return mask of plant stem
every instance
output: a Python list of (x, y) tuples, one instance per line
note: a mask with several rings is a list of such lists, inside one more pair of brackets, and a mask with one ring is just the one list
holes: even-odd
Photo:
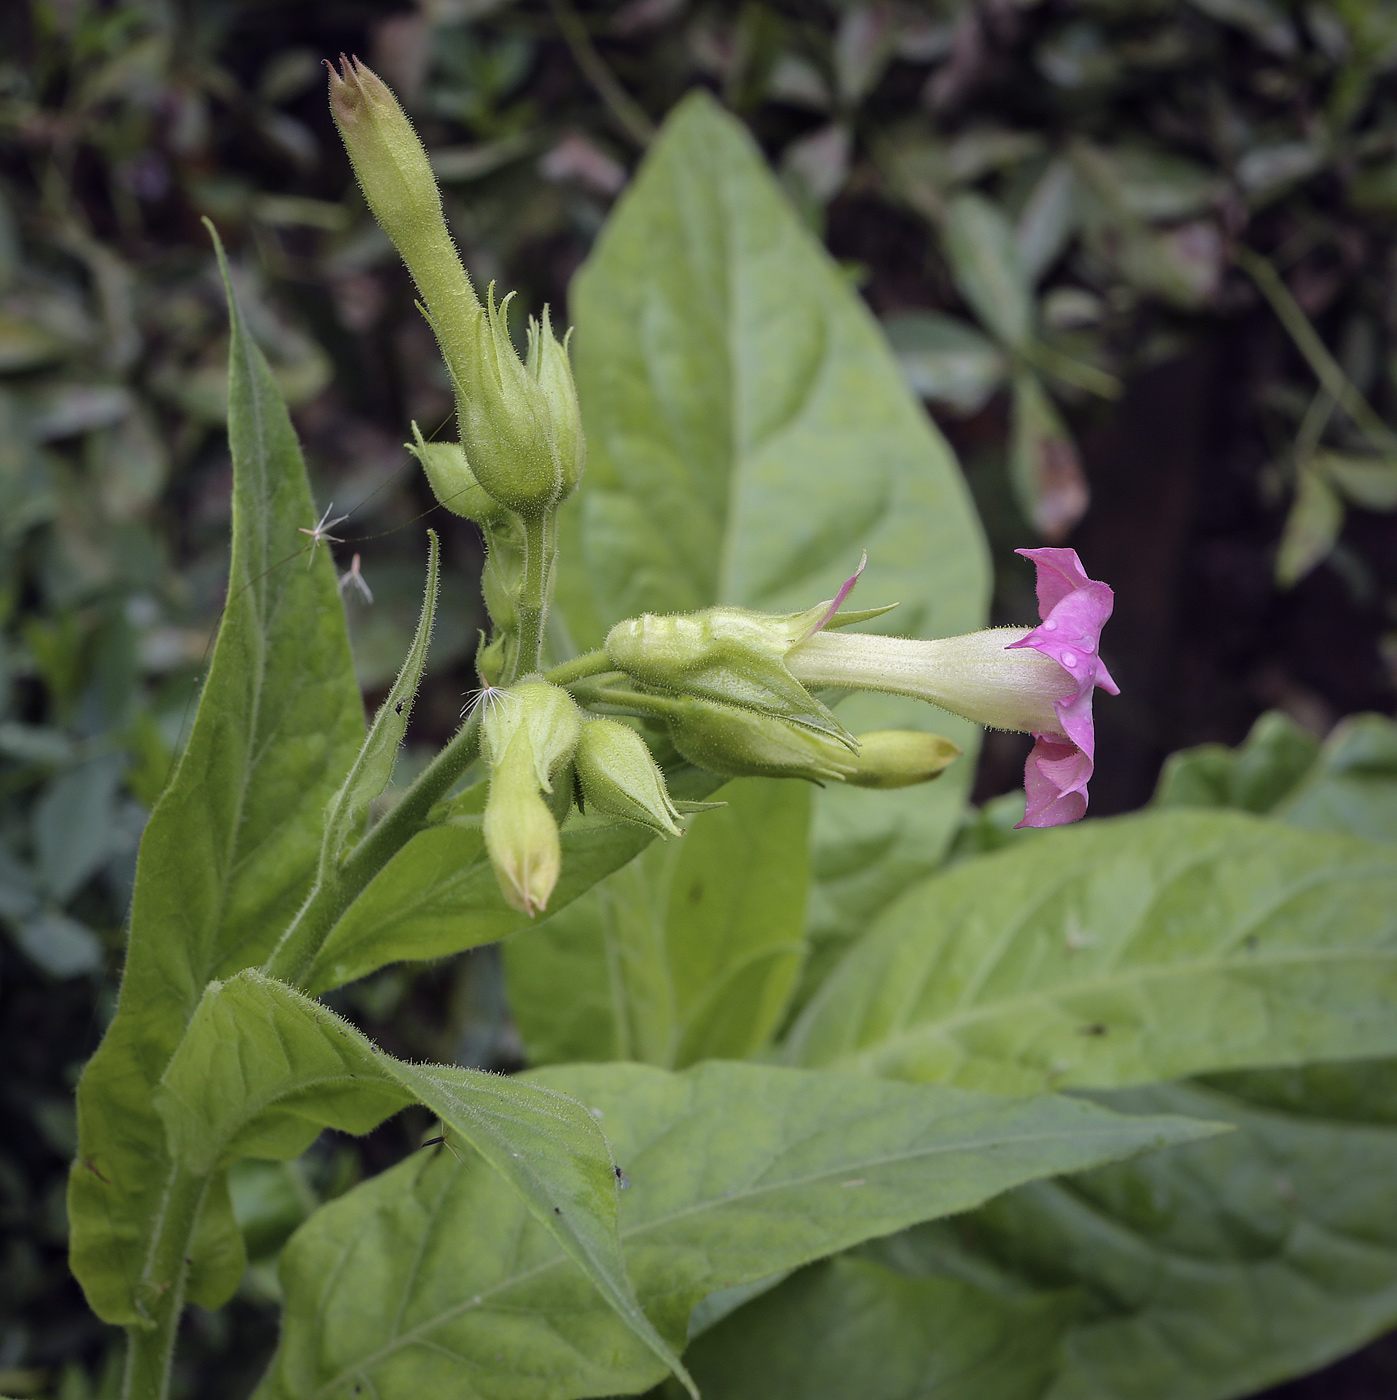
[(642, 150), (646, 149), (656, 134), (655, 124), (635, 100), (626, 92), (594, 46), (586, 27), (569, 0), (549, 0), (559, 29), (579, 68), (601, 98), (620, 129)]
[(1325, 390), (1363, 432), (1375, 452), (1390, 455), (1397, 451), (1397, 436), (1372, 408), (1347, 376), (1324, 344), (1308, 318), (1270, 261), (1247, 247), (1239, 247), (1235, 255), (1236, 263), (1250, 275), (1267, 300)]
[(524, 549), (523, 576), (517, 609), (518, 621), (517, 650), (513, 667), (505, 679), (506, 684), (538, 670), (540, 665), (554, 550), (553, 528), (557, 513), (549, 511), (541, 515), (524, 521)]
[(545, 673), (545, 679), (555, 685), (565, 687), (570, 686), (577, 682), (616, 670), (604, 650), (597, 650), (557, 666)]
[(610, 710), (619, 713), (630, 713), (642, 717), (667, 719), (675, 714), (675, 702), (666, 697), (648, 695), (631, 691), (589, 686), (578, 687), (573, 697), (585, 706)]
[(209, 1179), (173, 1166), (143, 1276), (137, 1286), (137, 1296), (142, 1299), (151, 1325), (129, 1328), (122, 1395), (124, 1400), (166, 1400), (174, 1346), (184, 1301), (193, 1236)]
[(263, 971), (293, 985), (302, 985), (327, 935), (357, 896), (400, 849), (426, 824), (427, 813), (452, 787), (479, 754), (480, 725), (478, 712), (473, 714), (396, 804), (365, 836), (335, 876), (317, 884), (265, 963)]

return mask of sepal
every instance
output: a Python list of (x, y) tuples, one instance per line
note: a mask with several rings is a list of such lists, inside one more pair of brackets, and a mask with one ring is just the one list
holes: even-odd
[(669, 796), (663, 775), (643, 738), (627, 725), (611, 719), (593, 718), (584, 724), (574, 758), (583, 808), (646, 828), (663, 837), (683, 835), (677, 808)]
[(667, 715), (671, 739), (679, 753), (690, 762), (713, 773), (730, 777), (752, 776), (797, 777), (816, 782), (845, 780), (857, 768), (855, 759), (843, 742), (777, 717), (733, 706), (686, 696), (673, 699)]

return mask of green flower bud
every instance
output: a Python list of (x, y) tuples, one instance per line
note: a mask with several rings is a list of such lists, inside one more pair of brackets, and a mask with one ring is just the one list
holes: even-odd
[(553, 792), (552, 776), (571, 759), (581, 734), (582, 720), (579, 708), (567, 692), (538, 678), (528, 678), (493, 697), (486, 707), (482, 723), (481, 752), (493, 771), (500, 766), (507, 751), (514, 752), (517, 760), (526, 753), (537, 788)]
[(728, 776), (802, 777), (812, 781), (843, 780), (856, 770), (856, 761), (844, 743), (774, 716), (688, 697), (675, 698), (667, 716), (673, 746), (690, 762), (717, 774)]
[(484, 308), (477, 310), (467, 326), (447, 328), (432, 317), (456, 389), (461, 440), (476, 479), (498, 503), (524, 516), (536, 515), (553, 505), (562, 494), (564, 478), (555, 441), (548, 394), (516, 353), (507, 328), (507, 308), (512, 292), (496, 307), (492, 285)]
[(771, 715), (834, 737), (853, 749), (855, 742), (830, 711), (790, 674), (783, 659), (805, 627), (805, 615), (769, 616), (734, 607), (716, 607), (692, 614), (660, 616), (647, 614), (615, 624), (605, 640), (605, 648), (611, 663), (644, 685), (659, 690), (698, 697)]
[(531, 916), (545, 909), (560, 874), (561, 856), (559, 829), (548, 805), (540, 795), (535, 770), (535, 759), (526, 730), (520, 729), (493, 766), (482, 826), (486, 848), (502, 893), (510, 906)]
[(436, 327), (466, 325), (481, 310), (445, 223), (438, 186), (423, 146), (390, 89), (365, 64), (342, 57), (339, 73), (330, 65), (329, 95), (332, 112), (368, 206), (407, 264)]
[(681, 836), (678, 813), (668, 793), (663, 775), (644, 740), (629, 726), (610, 719), (592, 719), (584, 724), (574, 757), (578, 782), (586, 808), (647, 828), (662, 836)]
[[(403, 258), (417, 284), (456, 389), (461, 440), (474, 478), (497, 503), (527, 516), (545, 510), (559, 499), (565, 480), (580, 473), (580, 428), (567, 428), (558, 442), (550, 414), (554, 398), (566, 417), (557, 359), (564, 351), (541, 353), (539, 368), (531, 374), (514, 350), (505, 321), (508, 300), (496, 307), (492, 288), (483, 308), (477, 299), (444, 222), (439, 191), (423, 146), (389, 88), (359, 60), (342, 60), (341, 71), (330, 70), (331, 108), (367, 203)], [(560, 446), (569, 452), (566, 465), (560, 465)]]
[(459, 444), (448, 442), (425, 442), (415, 422), (413, 428), (415, 442), (406, 444), (406, 448), (422, 465), (438, 502), (454, 513), (481, 524), (491, 524), (504, 519), (505, 509), (480, 486), (468, 464), (464, 450)]
[(560, 343), (553, 335), (548, 309), (545, 305), (541, 323), (531, 319), (529, 324), (527, 366), (548, 400), (557, 456), (562, 477), (561, 496), (566, 497), (574, 491), (580, 482), (585, 464), (586, 446), (578, 401), (567, 349), (571, 330)]
[(859, 748), (854, 770), (845, 780), (852, 785), (878, 789), (890, 789), (922, 783), (935, 779), (962, 752), (957, 745), (939, 735), (910, 731), (889, 730), (865, 733), (858, 736)]

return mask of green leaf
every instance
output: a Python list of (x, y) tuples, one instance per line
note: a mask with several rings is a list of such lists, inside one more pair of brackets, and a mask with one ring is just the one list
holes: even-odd
[[(533, 923), (505, 902), (485, 850), (481, 821), (485, 784), (478, 784), (436, 813), (442, 823), (417, 833), (372, 880), (328, 934), (303, 982), (315, 995), (363, 976), (393, 961), (434, 959), (500, 939)], [(655, 839), (652, 833), (637, 826), (573, 814), (562, 832), (562, 874), (549, 903), (556, 912), (632, 859)], [(721, 780), (685, 767), (669, 777), (669, 789), (677, 799), (703, 798), (713, 791)]]
[(1221, 1069), (1397, 1053), (1397, 855), (1389, 846), (1309, 832), (1233, 813), (1174, 810), (1062, 829), (997, 855), (971, 860), (909, 891), (847, 957), (794, 1028), (787, 1048), (794, 1063), (856, 1067), (892, 1077), (950, 1082), (1010, 1092), (1074, 1086), (1114, 1087)]
[(1308, 830), (1338, 832), (1389, 842), (1397, 842), (1397, 723), (1384, 715), (1360, 714), (1341, 721), (1325, 740), (1316, 761), (1303, 780), (1272, 811), (1278, 819)]
[[(1108, 1096), (1107, 1103), (1132, 1111), (1192, 1113), (1235, 1124), (1239, 1131), (1120, 1167), (1109, 1167), (1059, 1183), (1037, 1183), (977, 1211), (961, 1240), (933, 1227), (919, 1243), (927, 1266), (941, 1274), (967, 1269), (998, 1272), (1006, 1290), (1078, 1288), (1087, 1300), (1083, 1318), (1065, 1334), (1061, 1370), (1043, 1400), (1082, 1400), (1107, 1394), (1125, 1400), (1231, 1400), (1323, 1365), (1390, 1328), (1397, 1319), (1397, 1130), (1392, 1120), (1392, 1070), (1364, 1096), (1361, 1089), (1374, 1066), (1331, 1066), (1316, 1083), (1307, 1072), (1236, 1076), (1208, 1085), (1161, 1086)], [(1342, 1077), (1360, 1091), (1341, 1112), (1335, 1103), (1333, 1079)], [(1362, 1101), (1380, 1087), (1387, 1101), (1375, 1116)], [(940, 1319), (925, 1316), (923, 1326), (939, 1332)], [(967, 1257), (964, 1241), (976, 1240), (976, 1257)], [(899, 1254), (909, 1263), (915, 1249), (904, 1245)]]
[(1361, 508), (1376, 511), (1389, 511), (1397, 509), (1397, 458), (1331, 451), (1316, 453), (1312, 460), (1313, 468), (1326, 477), (1344, 497)]
[(1258, 718), (1243, 744), (1234, 750), (1215, 743), (1177, 752), (1166, 759), (1153, 800), (1155, 806), (1227, 807), (1260, 814), (1270, 813), (1312, 769), (1321, 750), (1317, 738), (1280, 712), (1270, 711)]
[(717, 1324), (697, 1340), (688, 1359), (705, 1400), (912, 1400), (1040, 1400), (1056, 1368), (1056, 1349), (1065, 1326), (1078, 1309), (1071, 1293), (998, 1297), (961, 1280), (941, 1277), (908, 1277), (869, 1260), (843, 1256), (810, 1267)]
[[(883, 627), (929, 638), (974, 630), (987, 616), (988, 568), (983, 535), (951, 451), (904, 385), (896, 363), (869, 312), (787, 202), (743, 126), (702, 93), (677, 106), (608, 222), (572, 289), (577, 381), (589, 447), (588, 477), (563, 512), (559, 604), (575, 644), (593, 648), (613, 623), (634, 613), (682, 611), (723, 603), (788, 612), (832, 596), (866, 548), (870, 559), (859, 597), (902, 604)], [(905, 883), (933, 869), (954, 829), (973, 771), (978, 732), (912, 701), (858, 695), (840, 705), (839, 718), (851, 731), (920, 727), (946, 733), (966, 755), (933, 786), (878, 793), (831, 785), (816, 800), (811, 934), (823, 950), (844, 945)]]
[[(1323, 1365), (1390, 1328), (1397, 1317), (1397, 1122), (1393, 1109), (1397, 1071), (1391, 1061), (1226, 1076), (1208, 1084), (1154, 1087), (1104, 1097), (1121, 1110), (1194, 1114), (1236, 1125), (1236, 1132), (1059, 1181), (1029, 1184), (954, 1222), (932, 1223), (865, 1247), (867, 1256), (800, 1274), (723, 1321), (696, 1344), (688, 1359), (707, 1400), (740, 1400), (759, 1381), (772, 1397), (858, 1394), (876, 1400), (1001, 1397), (1012, 1400), (1230, 1400)], [(964, 1357), (971, 1379), (962, 1390), (946, 1359)], [(863, 1384), (839, 1388), (841, 1376), (861, 1377)]]
[(966, 416), (979, 412), (1005, 379), (1008, 359), (996, 345), (974, 327), (945, 313), (913, 311), (887, 317), (882, 324), (911, 390), (921, 397), (937, 401)]
[(728, 805), (698, 818), (683, 839), (653, 844), (644, 855), (542, 926), (536, 936), (507, 942), (504, 952), (510, 1004), (534, 1064), (574, 1060), (633, 1059), (678, 1068), (705, 1058), (745, 1058), (763, 1048), (778, 1025), (798, 974), (809, 872), (810, 787), (777, 780), (740, 780), (719, 790)]
[[(78, 1088), (79, 1152), (70, 1181), (71, 1263), (96, 1313), (108, 1322), (133, 1323), (141, 1316), (133, 1298), (170, 1168), (151, 1094), (208, 980), (261, 962), (304, 898), (315, 872), (324, 812), (363, 738), (362, 705), (354, 678), (332, 563), (324, 550), (305, 567), (303, 527), (316, 519), (295, 434), (262, 354), (248, 335), (230, 292), (230, 443), (234, 465), (233, 548), (227, 604), (192, 732), (177, 772), (150, 818), (140, 849), (126, 966), (117, 1013)], [(237, 1284), (225, 1271), (192, 1297), (213, 1306)]]
[[(1044, 1097), (1018, 1102), (941, 1088), (890, 1084), (862, 1077), (710, 1061), (679, 1075), (640, 1065), (575, 1066), (542, 1072), (536, 1082), (575, 1097), (598, 1115), (633, 1185), (621, 1195), (621, 1238), (641, 1302), (671, 1344), (682, 1345), (694, 1304), (719, 1288), (752, 1281), (915, 1221), (967, 1208), (1018, 1181), (1198, 1136), (1211, 1128), (1185, 1119), (1124, 1119), (1077, 1100)], [(664, 1371), (625, 1329), (499, 1177), (471, 1157), (463, 1165), (443, 1156), (413, 1158), (331, 1203), (296, 1233), (282, 1257), (282, 1280), (288, 1303), (280, 1350), (261, 1393), (266, 1399), (349, 1396), (357, 1384), (387, 1400), (403, 1397), (567, 1397), (639, 1391), (661, 1379)]]
[(1232, 807), (1271, 815), (1299, 828), (1397, 842), (1397, 723), (1383, 715), (1359, 714), (1341, 721), (1322, 744), (1278, 711), (1261, 715), (1242, 746), (1206, 745), (1172, 754), (1164, 768), (1154, 800), (1156, 806)]
[(1298, 476), (1294, 498), (1285, 522), (1276, 560), (1275, 577), (1281, 587), (1290, 588), (1327, 557), (1336, 543), (1344, 522), (1344, 509), (1342, 501), (1331, 485), (1314, 469), (1302, 469)]
[(963, 193), (950, 200), (942, 233), (943, 246), (958, 288), (984, 324), (1011, 350), (1025, 352), (1032, 342), (1034, 330), (1033, 284), (1024, 268), (1012, 225), (997, 206), (979, 194)]
[(439, 542), (435, 531), (428, 530), (429, 560), (420, 619), (407, 656), (396, 680), (375, 717), (360, 752), (327, 814), (320, 861), (322, 877), (337, 865), (357, 820), (367, 811), (369, 803), (387, 787), (410, 719), (412, 706), (426, 661), (437, 604), (439, 571)]
[(366, 1037), (322, 1005), (257, 971), (245, 971), (225, 983), (210, 983), (161, 1082), (157, 1102), (176, 1164), (197, 1177), (210, 1175), (242, 1156), (287, 1160), (300, 1154), (325, 1126), (362, 1134), (411, 1101), (424, 1103), (503, 1177), (635, 1336), (668, 1368), (684, 1374), (681, 1364), (641, 1311), (626, 1275), (618, 1238), (616, 1168), (602, 1130), (584, 1107), (561, 1093), (505, 1077), (449, 1067), (408, 1065), (382, 1053)]

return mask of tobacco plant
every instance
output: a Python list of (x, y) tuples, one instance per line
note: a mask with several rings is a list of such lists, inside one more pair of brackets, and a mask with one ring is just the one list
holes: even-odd
[[(1371, 813), (1339, 835), (1234, 812), (1171, 810), (1085, 826), (1095, 689), (1115, 690), (1098, 650), (1112, 595), (1068, 549), (1037, 549), (1039, 624), (984, 631), (985, 551), (950, 454), (907, 393), (876, 327), (779, 193), (743, 130), (703, 95), (679, 105), (575, 284), (576, 358), (546, 312), (520, 328), (508, 296), (477, 292), (456, 255), (425, 153), (389, 90), (364, 66), (347, 62), (330, 80), (332, 108), (368, 203), (411, 270), (456, 393), (458, 440), (412, 436), (439, 505), (477, 522), (488, 549), (482, 589), (490, 620), (459, 730), (413, 782), (383, 801), (428, 657), (441, 567), (430, 531), (421, 621), (399, 676), (365, 730), (339, 593), (329, 549), (350, 531), (312, 500), (289, 417), (230, 291), (229, 437), (234, 463), (233, 549), (225, 613), (187, 748), (142, 837), (119, 1008), (78, 1089), (80, 1144), (69, 1192), (73, 1268), (98, 1316), (129, 1331), (124, 1395), (165, 1397), (183, 1308), (226, 1303), (246, 1267), (228, 1179), (245, 1159), (292, 1160), (327, 1128), (362, 1134), (413, 1102), (441, 1123), (416, 1154), (313, 1214), (281, 1254), (282, 1336), (259, 1396), (558, 1397), (634, 1393), (663, 1383), (715, 1395), (1116, 1395), (1228, 1395), (1365, 1339), (1394, 1313), (1397, 1241), (1379, 1217), (1368, 1256), (1333, 1252), (1366, 1216), (1304, 1234), (1292, 1270), (1342, 1282), (1348, 1305), (1322, 1317), (1303, 1287), (1271, 1289), (1272, 1346), (1210, 1332), (1216, 1309), (1242, 1309), (1257, 1285), (1232, 1220), (1277, 1209), (1254, 1182), (1280, 1156), (1297, 1220), (1331, 1199), (1302, 1121), (1278, 1147), (1258, 1121), (1345, 1095), (1355, 1119), (1390, 1068), (1171, 1086), (1179, 1077), (1396, 1054), (1397, 861)], [(433, 959), (504, 938), (512, 1007), (537, 1069), (513, 1078), (392, 1058), (326, 1004), (327, 993), (396, 961)], [(977, 724), (1032, 732), (1023, 821), (986, 841), (1010, 849), (938, 871), (959, 818)], [(1142, 1261), (1080, 1201), (1219, 1259), (1204, 1291)], [(1234, 806), (1227, 761), (1203, 760), (1188, 801)], [(1366, 735), (1369, 765), (1393, 744), (1381, 724)], [(856, 581), (878, 606), (847, 608)]]

